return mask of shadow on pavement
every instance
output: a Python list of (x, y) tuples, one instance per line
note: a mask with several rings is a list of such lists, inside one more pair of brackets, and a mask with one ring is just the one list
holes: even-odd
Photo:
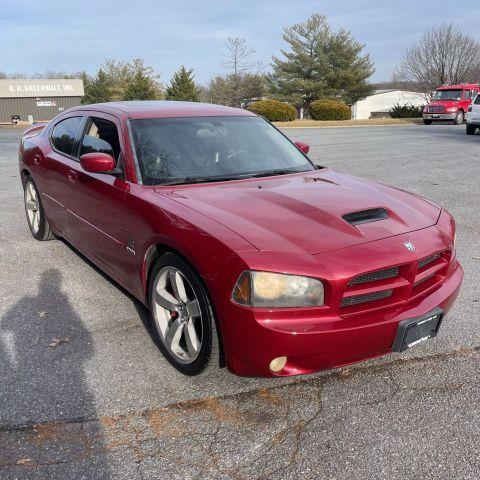
[[(96, 417), (95, 403), (87, 382), (85, 373), (86, 363), (94, 353), (91, 336), (71, 306), (67, 297), (61, 290), (62, 276), (57, 269), (49, 269), (42, 274), (37, 294), (22, 298), (0, 319), (0, 478), (23, 477), (28, 474), (57, 476), (63, 469), (66, 477), (76, 478), (75, 472), (90, 470), (91, 466), (89, 457), (93, 441), (97, 451), (101, 448), (102, 433), (98, 423), (88, 421)], [(95, 475), (86, 474), (86, 478), (109, 479), (108, 465), (96, 456), (95, 461)], [(77, 428), (65, 429), (67, 422)]]

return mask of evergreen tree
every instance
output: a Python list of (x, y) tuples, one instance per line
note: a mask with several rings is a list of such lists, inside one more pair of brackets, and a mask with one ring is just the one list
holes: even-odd
[(199, 90), (194, 81), (193, 69), (188, 70), (182, 65), (180, 69), (176, 72), (174, 74), (171, 80), (170, 85), (166, 90), (166, 99), (170, 100), (199, 102)]
[(372, 88), (366, 81), (374, 72), (373, 64), (368, 55), (361, 55), (364, 46), (354, 40), (348, 31), (344, 30), (333, 32), (329, 25), (325, 16), (318, 14), (313, 14), (304, 22), (285, 28), (283, 38), (290, 46), (290, 51), (282, 50), (284, 59), (273, 57), (273, 72), (270, 78), (273, 93), (281, 99), (291, 101), (298, 107), (307, 107), (312, 100), (327, 96), (333, 96), (348, 103), (352, 103), (370, 93)]
[(160, 85), (154, 76), (152, 68), (144, 65), (143, 59), (135, 59), (129, 66), (131, 73), (131, 75), (126, 84), (123, 90), (123, 100), (152, 100), (159, 99), (161, 95)]
[(112, 95), (110, 81), (108, 77), (101, 67), (96, 75), (92, 80), (84, 71), (82, 74), (82, 78), (84, 82), (85, 95), (81, 102), (85, 104), (99, 103), (111, 101), (111, 97)]

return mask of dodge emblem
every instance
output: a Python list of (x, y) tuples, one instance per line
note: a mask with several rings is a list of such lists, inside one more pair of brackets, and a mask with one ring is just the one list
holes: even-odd
[(405, 242), (404, 245), (407, 249), (408, 250), (411, 252), (415, 251), (415, 246), (410, 242)]

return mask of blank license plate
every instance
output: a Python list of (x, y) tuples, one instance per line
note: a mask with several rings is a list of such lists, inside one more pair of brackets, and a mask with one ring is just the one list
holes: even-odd
[(396, 338), (392, 347), (393, 351), (401, 352), (436, 336), (440, 327), (443, 316), (443, 312), (439, 307), (431, 312), (423, 316), (405, 320), (399, 323)]

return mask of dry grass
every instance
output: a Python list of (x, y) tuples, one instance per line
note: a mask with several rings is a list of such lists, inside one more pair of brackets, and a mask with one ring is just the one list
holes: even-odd
[(291, 122), (273, 122), (278, 127), (289, 127), (294, 128), (315, 127), (319, 128), (326, 127), (347, 127), (385, 125), (400, 125), (419, 124), (423, 122), (422, 119), (417, 118), (413, 119), (401, 119), (388, 118), (384, 119), (351, 120), (320, 121), (314, 120), (295, 120)]

